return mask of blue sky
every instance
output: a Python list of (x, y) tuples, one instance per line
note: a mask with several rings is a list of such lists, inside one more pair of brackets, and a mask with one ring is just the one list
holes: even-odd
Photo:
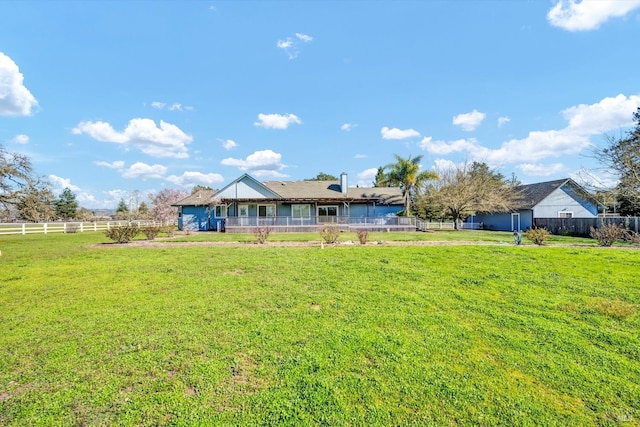
[(513, 172), (524, 183), (570, 177), (612, 183), (590, 156), (593, 146), (603, 145), (606, 135), (619, 136), (632, 125), (632, 114), (640, 104), (637, 41), (640, 37), (640, 0), (550, 1), (190, 1), (51, 1), (0, 1), (0, 142), (8, 151), (28, 154), (38, 174), (48, 177), (56, 194), (69, 186), (85, 208), (113, 208), (135, 190), (150, 194), (168, 187), (189, 190), (196, 184), (220, 188), (246, 172), (261, 180), (295, 180), (315, 177), (319, 173), (348, 173), (350, 185), (370, 186), (377, 168), (394, 161), (393, 155), (423, 155), (422, 169), (436, 169), (464, 161), (483, 160), (509, 177)]

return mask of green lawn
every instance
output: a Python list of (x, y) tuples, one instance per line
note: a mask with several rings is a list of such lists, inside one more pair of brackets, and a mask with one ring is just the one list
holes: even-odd
[[(108, 241), (102, 234), (0, 236), (0, 425), (365, 425), (640, 425), (640, 299), (639, 250), (560, 246), (556, 243), (594, 244), (590, 239), (553, 238), (548, 246), (512, 246), (509, 233), (471, 232), (373, 234), (370, 240), (413, 239), (477, 241), (490, 244), (458, 246), (329, 246), (279, 247), (264, 245), (162, 247), (87, 246)], [(250, 236), (205, 233), (173, 239), (179, 241), (254, 239)], [(320, 242), (320, 235), (271, 235), (269, 241), (306, 239)], [(341, 235), (341, 240), (357, 240), (357, 236)]]

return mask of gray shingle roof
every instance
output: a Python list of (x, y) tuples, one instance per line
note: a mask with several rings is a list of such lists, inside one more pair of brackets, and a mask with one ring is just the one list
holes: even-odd
[(219, 190), (200, 190), (173, 204), (172, 206), (198, 206), (207, 205), (211, 202), (213, 197)]
[(402, 192), (400, 188), (383, 188), (379, 187), (367, 188), (348, 188), (346, 195), (341, 192), (341, 187), (339, 181), (268, 181), (263, 183), (267, 187), (281, 196), (285, 200), (343, 200), (347, 201), (362, 200), (375, 200), (381, 203), (388, 204), (403, 204)]
[(586, 194), (586, 191), (571, 179), (569, 178), (564, 178), (564, 179), (518, 186), (516, 189), (521, 195), (521, 200), (518, 206), (518, 209), (533, 209), (538, 204), (552, 193), (552, 192), (566, 184), (568, 184), (575, 188), (580, 190)]

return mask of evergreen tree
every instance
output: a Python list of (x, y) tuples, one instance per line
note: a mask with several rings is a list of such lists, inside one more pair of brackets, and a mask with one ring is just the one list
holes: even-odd
[(57, 217), (61, 219), (74, 219), (78, 217), (78, 209), (79, 207), (76, 199), (76, 195), (68, 188), (65, 188), (55, 202), (55, 208)]
[(373, 186), (376, 187), (384, 187), (385, 185), (385, 177), (384, 168), (379, 166), (375, 177), (375, 181), (373, 182)]

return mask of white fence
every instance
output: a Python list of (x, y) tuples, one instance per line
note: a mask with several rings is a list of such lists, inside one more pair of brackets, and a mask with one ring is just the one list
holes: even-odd
[[(421, 231), (434, 230), (454, 230), (455, 226), (454, 222), (443, 222), (425, 221), (418, 219), (416, 226), (417, 230)], [(476, 230), (481, 229), (481, 223), (458, 223), (458, 229), (469, 229)]]
[(131, 224), (136, 224), (140, 226), (161, 226), (161, 223), (153, 221), (139, 221), (109, 221), (87, 222), (62, 222), (40, 223), (0, 223), (0, 235), (20, 234), (24, 235), (29, 234), (68, 233), (84, 232), (89, 231), (104, 231), (113, 227)]

